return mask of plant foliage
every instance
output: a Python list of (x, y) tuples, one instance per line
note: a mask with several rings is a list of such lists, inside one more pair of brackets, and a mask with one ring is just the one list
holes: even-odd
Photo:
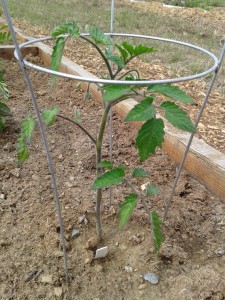
[[(138, 200), (143, 202), (145, 208), (150, 218), (154, 243), (157, 254), (164, 239), (161, 229), (162, 222), (155, 211), (149, 213), (145, 200), (146, 197), (155, 197), (159, 192), (159, 188), (153, 183), (146, 185), (145, 196), (132, 183), (138, 181), (133, 178), (143, 178), (150, 176), (143, 168), (138, 167), (133, 170), (130, 177), (128, 179), (124, 166), (114, 167), (112, 162), (107, 160), (102, 160), (102, 156), (103, 138), (106, 127), (109, 112), (115, 104), (130, 97), (137, 98), (139, 102), (126, 116), (126, 121), (139, 121), (143, 122), (137, 134), (135, 144), (139, 154), (140, 160), (144, 161), (160, 147), (161, 148), (164, 141), (164, 124), (163, 119), (158, 118), (157, 112), (160, 111), (164, 113), (166, 119), (174, 126), (185, 131), (194, 132), (195, 128), (191, 120), (183, 109), (173, 102), (176, 101), (182, 103), (192, 104), (194, 100), (178, 87), (167, 84), (154, 84), (150, 85), (144, 84), (137, 86), (133, 84), (105, 84), (100, 87), (103, 99), (103, 111), (100, 125), (96, 140), (92, 138), (96, 148), (96, 178), (91, 187), (97, 191), (96, 206), (96, 220), (98, 236), (101, 241), (101, 216), (100, 209), (102, 197), (102, 189), (114, 185), (124, 182), (131, 188), (132, 192), (129, 196), (125, 197), (125, 202), (121, 205), (117, 215), (119, 219), (119, 228), (123, 229), (137, 204)], [(120, 44), (115, 44), (114, 52), (111, 47), (112, 43), (111, 38), (103, 33), (99, 28), (93, 27), (89, 28), (87, 35), (81, 35), (78, 26), (73, 22), (60, 25), (53, 30), (52, 35), (57, 38), (52, 53), (52, 69), (59, 70), (66, 41), (70, 38), (80, 38), (91, 44), (95, 48), (105, 64), (108, 70), (107, 78), (118, 80), (125, 79), (130, 81), (134, 80), (136, 81), (141, 80), (138, 70), (134, 70), (126, 69), (128, 63), (134, 58), (143, 54), (154, 53), (156, 49), (141, 44), (137, 45), (133, 45), (125, 41)], [(47, 125), (55, 121), (57, 110), (53, 110), (44, 112), (44, 118)], [(155, 101), (157, 93), (171, 100), (169, 101)], [(104, 168), (106, 171), (102, 174)]]
[(152, 229), (152, 235), (154, 243), (155, 249), (158, 256), (160, 248), (164, 240), (164, 237), (161, 228), (162, 224), (163, 224), (158, 215), (155, 211), (153, 211), (150, 213), (150, 217)]
[(115, 168), (106, 172), (102, 175), (96, 178), (96, 179), (92, 185), (93, 190), (94, 189), (98, 189), (111, 186), (112, 185), (118, 184), (123, 182), (125, 175), (125, 173), (124, 168), (120, 167), (116, 168)]
[(132, 194), (130, 195), (125, 197), (125, 201), (124, 202), (120, 207), (120, 209), (118, 213), (117, 212), (117, 216), (119, 219), (119, 227), (121, 231), (122, 229), (123, 231), (124, 227), (132, 214), (133, 211), (137, 204), (137, 201), (138, 197), (136, 194)]

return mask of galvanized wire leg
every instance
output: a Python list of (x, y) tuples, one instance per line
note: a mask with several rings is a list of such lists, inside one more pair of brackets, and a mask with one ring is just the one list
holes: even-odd
[[(110, 154), (110, 160), (112, 163), (112, 158), (113, 140), (113, 127), (112, 112), (112, 108), (110, 109), (109, 120), (109, 136)], [(114, 31), (114, 0), (111, 0), (111, 16), (110, 29), (110, 33), (112, 34)], [(109, 206), (111, 206), (112, 202), (112, 187), (110, 187), (109, 190)], [(112, 45), (110, 50), (112, 51), (113, 49), (113, 45)], [(110, 60), (110, 65), (112, 68), (112, 63)], [(113, 41), (113, 37), (111, 36), (111, 40)]]
[[(191, 144), (193, 140), (195, 133), (191, 133), (189, 140), (182, 159), (178, 169), (177, 173), (172, 190), (166, 203), (163, 220), (164, 223), (166, 220), (169, 208), (173, 198), (176, 188), (178, 182), (184, 165), (187, 156), (190, 149)], [(195, 122), (195, 127), (197, 130), (197, 128), (205, 107), (207, 103), (211, 92), (215, 82), (216, 78), (221, 66), (222, 61), (224, 57), (225, 51), (225, 43), (224, 45), (221, 52), (220, 57), (218, 61), (218, 66), (214, 73), (214, 74), (211, 81), (206, 95), (198, 114), (197, 118)]]
[(48, 163), (49, 170), (51, 175), (52, 184), (54, 196), (56, 209), (58, 214), (58, 220), (60, 228), (60, 232), (62, 248), (64, 260), (65, 278), (67, 283), (69, 279), (67, 257), (65, 243), (64, 229), (62, 220), (62, 216), (60, 203), (58, 195), (55, 173), (52, 160), (49, 149), (48, 144), (46, 133), (43, 125), (39, 107), (38, 106), (30, 79), (29, 75), (27, 72), (21, 53), (14, 31), (13, 26), (7, 5), (5, 0), (2, 0), (2, 3), (5, 15), (10, 31), (13, 41), (17, 54), (20, 65), (22, 71), (28, 88), (30, 93), (32, 102), (37, 118), (38, 123), (40, 130), (43, 142)]

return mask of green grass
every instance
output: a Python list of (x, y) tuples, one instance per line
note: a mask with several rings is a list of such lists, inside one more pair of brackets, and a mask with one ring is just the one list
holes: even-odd
[[(223, 0), (167, 0), (161, 1), (163, 0), (159, 0), (156, 2), (164, 2), (165, 4), (169, 4), (177, 6), (193, 7), (197, 7), (205, 9), (209, 9), (211, 7), (224, 7), (225, 5), (225, 1)], [(151, 2), (151, 0), (144, 0), (147, 2)]]
[[(135, 33), (163, 37), (189, 42), (203, 47), (219, 55), (221, 47), (220, 42), (225, 31), (224, 25), (221, 25), (221, 29), (215, 38), (215, 32), (218, 32), (218, 24), (214, 24), (206, 20), (193, 22), (177, 16), (175, 17), (169, 15), (163, 16), (150, 11), (146, 12), (139, 10), (133, 6), (128, 6), (121, 0), (116, 2), (114, 32)], [(23, 19), (32, 24), (36, 24), (51, 29), (55, 26), (63, 22), (76, 19), (83, 31), (86, 25), (98, 26), (105, 32), (109, 32), (110, 16), (110, 0), (91, 0), (87, 1), (73, 0), (20, 0), (22, 1), (7, 0), (13, 18)], [(150, 59), (171, 67), (174, 71), (183, 69), (185, 74), (194, 70), (201, 70), (208, 66), (208, 58), (195, 51), (190, 51), (189, 49), (164, 43), (151, 43), (160, 51)], [(211, 1), (215, 5), (223, 1), (221, 0), (202, 0), (201, 2)], [(142, 44), (147, 42), (142, 40)]]

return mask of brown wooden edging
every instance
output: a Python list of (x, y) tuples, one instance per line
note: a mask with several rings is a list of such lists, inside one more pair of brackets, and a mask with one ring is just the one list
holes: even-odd
[[(207, 188), (213, 193), (221, 198), (225, 199), (225, 155), (197, 138), (194, 138), (184, 166), (187, 172)], [(165, 140), (163, 146), (163, 150), (168, 153), (171, 158), (177, 163), (179, 163), (183, 155), (189, 138), (189, 134), (184, 133), (166, 125), (166, 131)], [(78, 65), (63, 57), (60, 71), (84, 77), (96, 77), (88, 71), (86, 71)], [(127, 114), (137, 103), (134, 99), (128, 99), (116, 105), (114, 109), (118, 113), (124, 118)], [(50, 64), (50, 57), (52, 50), (50, 47), (38, 42), (33, 46), (38, 47), (38, 54), (48, 68)], [(102, 101), (101, 95), (95, 84), (90, 84), (90, 91), (95, 98), (99, 101)], [(19, 30), (15, 28), (20, 42), (24, 42), (32, 38), (26, 36)], [(82, 81), (82, 88), (87, 89), (87, 84)], [(134, 126), (136, 127), (140, 127), (140, 123), (135, 121)]]

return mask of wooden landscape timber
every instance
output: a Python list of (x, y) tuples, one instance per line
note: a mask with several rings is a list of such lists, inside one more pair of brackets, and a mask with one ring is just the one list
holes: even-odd
[[(225, 199), (225, 155), (198, 138), (194, 138), (188, 155), (185, 162), (184, 166), (187, 172), (214, 194), (222, 199)], [(163, 149), (177, 164), (181, 161), (189, 139), (190, 134), (182, 132), (171, 127), (170, 127), (166, 121), (166, 129), (165, 140), (163, 144)], [(60, 72), (68, 73), (84, 77), (95, 78), (97, 77), (85, 70), (67, 58), (63, 57)], [(48, 46), (40, 42), (34, 44), (34, 47), (28, 47), (26, 51), (31, 50), (33, 55), (39, 55), (46, 67), (50, 66), (51, 55), (52, 49)], [(125, 117), (130, 110), (138, 103), (132, 99), (128, 99), (114, 106), (115, 111), (123, 117)], [(102, 101), (101, 94), (95, 84), (90, 84), (90, 92), (98, 101)], [(14, 28), (20, 42), (22, 43), (33, 38), (25, 36), (19, 29)], [(87, 89), (87, 83), (81, 81), (81, 86), (83, 89)], [(133, 122), (133, 125), (138, 128), (142, 124), (139, 122)], [(38, 49), (38, 54), (37, 52), (32, 49)], [(5, 51), (12, 51), (11, 49)]]
[[(8, 45), (6, 46), (0, 46), (0, 57), (3, 59), (10, 60), (14, 58), (14, 54), (15, 48), (13, 45)], [(37, 56), (39, 52), (38, 48), (33, 46), (26, 46), (28, 47), (24, 47), (21, 52), (22, 52), (22, 55), (25, 56), (29, 54), (34, 55), (32, 56)]]

